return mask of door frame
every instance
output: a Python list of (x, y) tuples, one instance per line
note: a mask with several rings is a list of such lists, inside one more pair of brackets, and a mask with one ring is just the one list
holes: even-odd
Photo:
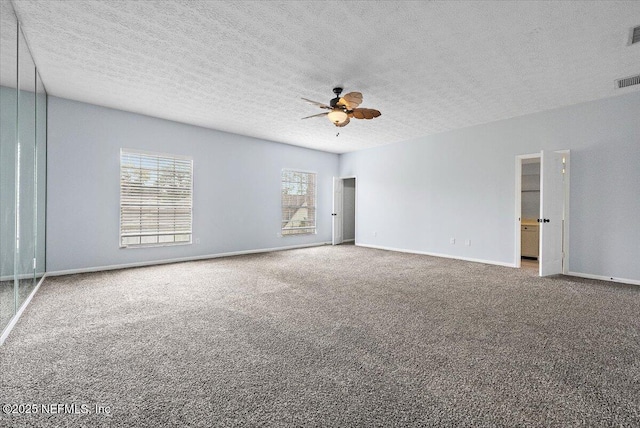
[[(358, 239), (357, 217), (358, 211), (358, 183), (357, 176), (354, 175), (350, 176), (333, 176), (334, 180), (337, 179), (341, 180), (344, 188), (344, 180), (349, 179), (354, 179), (355, 188), (354, 195), (355, 199), (354, 210), (354, 245), (357, 245)], [(335, 242), (335, 236), (336, 232), (334, 223), (332, 220), (332, 242)], [(335, 185), (332, 191), (333, 197), (334, 202), (336, 197), (335, 192)], [(344, 208), (341, 217), (341, 219), (344, 224)], [(332, 206), (332, 215), (335, 214), (334, 210), (336, 206)], [(342, 197), (344, 197), (344, 189), (342, 193), (343, 193)]]
[[(541, 159), (542, 152), (519, 155), (515, 156), (515, 235), (514, 267), (521, 268), (521, 206), (522, 202), (521, 198), (522, 186), (522, 161), (528, 159)], [(557, 153), (563, 153), (565, 161), (564, 192), (564, 205), (563, 236), (562, 244), (563, 260), (562, 274), (569, 274), (569, 268), (568, 264), (569, 256), (569, 244), (570, 192), (570, 149), (564, 149), (562, 150), (551, 150)]]

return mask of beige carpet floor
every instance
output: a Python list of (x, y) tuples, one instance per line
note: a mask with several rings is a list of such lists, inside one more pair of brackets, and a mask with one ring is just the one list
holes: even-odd
[[(115, 426), (119, 427), (210, 426), (593, 426), (640, 427), (640, 287), (567, 277), (538, 278), (534, 269), (517, 269), (349, 246), (326, 246), (304, 249), (124, 270), (47, 278), (0, 351), (0, 402), (10, 405), (8, 414), (0, 414), (0, 426)], [(19, 404), (32, 406), (38, 414), (20, 414)]]

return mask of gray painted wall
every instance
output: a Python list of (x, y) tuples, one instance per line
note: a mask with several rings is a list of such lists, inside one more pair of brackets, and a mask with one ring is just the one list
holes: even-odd
[[(338, 155), (250, 138), (58, 98), (49, 97), (47, 232), (47, 272), (57, 272), (212, 255), (231, 252), (331, 242), (332, 177), (338, 175)], [(119, 249), (119, 150), (124, 147), (173, 154), (188, 155), (194, 157), (193, 237), (199, 244), (150, 248)], [(280, 174), (283, 167), (318, 173), (318, 215), (316, 235), (280, 237)]]
[(354, 240), (355, 238), (355, 178), (342, 180), (344, 184), (343, 195), (343, 240)]
[[(547, 150), (571, 149), (570, 206), (570, 249), (569, 270), (578, 273), (640, 281), (640, 225), (640, 91), (616, 97), (448, 132), (401, 143), (342, 155), (340, 161), (340, 176), (357, 176), (358, 184), (357, 234), (359, 243), (509, 264), (515, 263), (515, 156)], [(456, 238), (455, 246), (449, 243), (452, 237)], [(468, 238), (472, 246), (463, 245)]]

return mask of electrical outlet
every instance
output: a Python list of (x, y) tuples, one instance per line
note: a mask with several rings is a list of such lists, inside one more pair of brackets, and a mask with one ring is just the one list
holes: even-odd
[(377, 231), (374, 231), (373, 234), (374, 237), (377, 237)]
[(200, 238), (196, 238), (195, 240), (195, 244), (200, 244)]
[(471, 240), (466, 240), (465, 242), (465, 246), (471, 246)]
[(450, 238), (450, 243), (451, 245), (455, 245), (455, 238)]

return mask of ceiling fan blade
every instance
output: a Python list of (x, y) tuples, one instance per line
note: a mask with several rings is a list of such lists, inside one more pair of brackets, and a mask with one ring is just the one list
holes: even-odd
[(353, 110), (361, 104), (363, 100), (363, 95), (359, 92), (350, 92), (341, 97), (338, 104), (345, 106), (349, 110)]
[(323, 103), (318, 102), (304, 98), (301, 98), (304, 100), (309, 103), (320, 107), (321, 108), (327, 109), (331, 109), (331, 107)]
[(329, 114), (329, 112), (324, 112), (326, 113), (321, 113), (305, 117), (301, 118), (304, 119), (312, 118), (314, 117), (325, 116)]
[(380, 116), (381, 114), (378, 110), (366, 108), (356, 108), (351, 112), (351, 116), (357, 119), (372, 119)]
[(346, 120), (341, 123), (335, 124), (337, 127), (343, 127), (347, 125), (350, 121), (349, 117), (347, 117)]

